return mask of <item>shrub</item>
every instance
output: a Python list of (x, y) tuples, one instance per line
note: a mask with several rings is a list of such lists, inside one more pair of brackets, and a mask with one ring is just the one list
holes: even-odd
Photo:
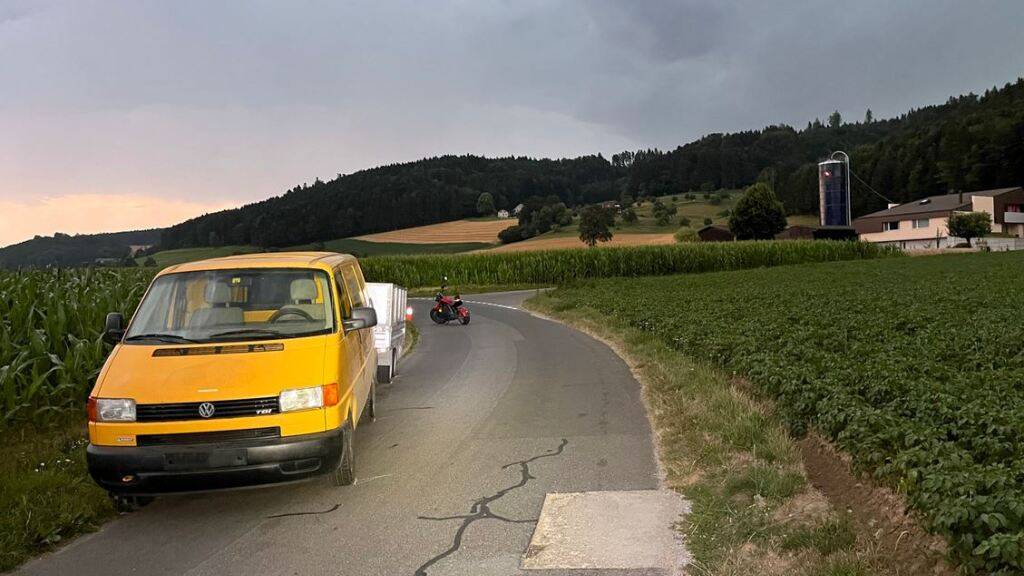
[(498, 233), (498, 240), (503, 244), (509, 244), (523, 240), (529, 236), (524, 236), (524, 227), (519, 225), (512, 225)]
[(674, 240), (679, 243), (690, 242), (699, 242), (700, 239), (696, 232), (688, 228), (681, 228), (674, 233)]

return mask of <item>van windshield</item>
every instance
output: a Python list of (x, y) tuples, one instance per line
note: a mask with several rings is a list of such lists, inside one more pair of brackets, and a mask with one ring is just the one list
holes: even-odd
[(189, 272), (169, 274), (156, 279), (143, 300), (124, 338), (126, 344), (215, 342), (257, 340), (306, 336), (333, 332), (335, 323), (329, 277), (324, 271), (305, 269), (238, 269)]

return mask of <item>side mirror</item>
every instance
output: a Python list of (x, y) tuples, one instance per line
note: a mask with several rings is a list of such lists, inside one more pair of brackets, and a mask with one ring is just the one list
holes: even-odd
[(378, 322), (376, 313), (374, 308), (370, 307), (359, 307), (353, 309), (350, 318), (343, 321), (343, 327), (346, 332), (364, 329), (376, 326)]
[(121, 341), (125, 333), (124, 318), (121, 313), (111, 312), (106, 315), (103, 336), (104, 341), (111, 344), (115, 344)]

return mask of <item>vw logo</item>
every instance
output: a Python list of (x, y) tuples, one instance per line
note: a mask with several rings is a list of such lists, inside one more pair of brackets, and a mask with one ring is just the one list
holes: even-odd
[(204, 418), (208, 418), (212, 417), (215, 411), (215, 405), (209, 402), (202, 402), (198, 407), (198, 412), (200, 416)]

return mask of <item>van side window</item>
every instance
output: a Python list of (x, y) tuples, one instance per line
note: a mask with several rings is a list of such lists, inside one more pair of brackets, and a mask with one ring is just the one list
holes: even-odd
[(346, 292), (350, 299), (351, 306), (354, 308), (365, 306), (365, 300), (360, 286), (358, 280), (352, 267), (347, 267), (342, 270), (345, 283)]
[(334, 276), (337, 287), (342, 316), (343, 319), (347, 319), (351, 317), (351, 309), (350, 300), (346, 286), (341, 270), (334, 270)]

